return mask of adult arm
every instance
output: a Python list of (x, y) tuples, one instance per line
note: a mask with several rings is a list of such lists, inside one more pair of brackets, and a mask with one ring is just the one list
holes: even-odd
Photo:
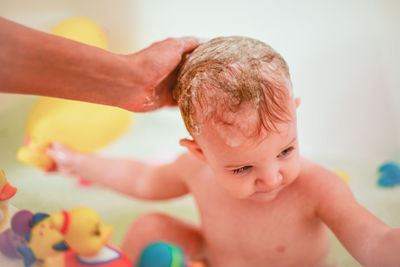
[(184, 54), (191, 51), (199, 45), (198, 39), (192, 37), (170, 38), (152, 45), (136, 53), (128, 55), (122, 55), (116, 54), (60, 37), (35, 30), (0, 17), (0, 92), (10, 93), (29, 94), (57, 97), (115, 106), (138, 112), (153, 110), (160, 107), (173, 104), (171, 92), (176, 80), (176, 69)]

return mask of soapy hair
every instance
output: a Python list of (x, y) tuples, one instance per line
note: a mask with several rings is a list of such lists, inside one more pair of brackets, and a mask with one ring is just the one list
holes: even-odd
[(251, 38), (233, 36), (235, 37), (219, 37), (201, 45), (190, 54), (181, 67), (179, 72), (176, 86), (173, 91), (173, 95), (179, 106), (186, 128), (192, 136), (199, 134), (201, 123), (208, 121), (227, 124), (233, 123), (224, 119), (227, 112), (237, 113), (244, 103), (250, 103), (252, 108), (257, 111), (259, 120), (258, 133), (262, 126), (268, 131), (277, 131), (276, 124), (289, 120), (288, 102), (291, 97), (291, 84), (288, 66), (283, 58), (267, 44)]

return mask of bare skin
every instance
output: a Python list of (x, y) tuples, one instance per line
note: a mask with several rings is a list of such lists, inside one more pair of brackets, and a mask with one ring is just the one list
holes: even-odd
[(199, 40), (193, 37), (171, 38), (156, 43), (134, 54), (124, 55), (116, 54), (60, 37), (35, 30), (13, 22), (0, 17), (0, 92), (49, 96), (90, 102), (120, 107), (131, 111), (140, 112), (153, 110), (163, 106), (175, 104), (171, 96), (171, 90), (175, 85), (177, 68), (184, 55), (199, 46)]
[[(193, 226), (162, 214), (147, 214), (133, 223), (123, 242), (122, 249), (135, 261), (145, 245), (152, 241), (164, 240), (179, 244), (186, 249), (191, 259), (195, 260), (203, 258), (213, 267), (274, 266), (323, 266), (328, 249), (327, 228), (330, 228), (351, 254), (364, 266), (398, 266), (400, 245), (400, 230), (389, 227), (357, 203), (347, 185), (333, 173), (299, 155), (295, 109), (293, 100), (292, 120), (279, 126), (279, 133), (262, 133), (257, 137), (245, 138), (235, 146), (229, 145), (229, 128), (223, 136), (208, 122), (202, 126), (200, 135), (193, 140), (185, 139), (180, 141), (189, 151), (170, 164), (156, 167), (137, 161), (110, 159), (78, 154), (58, 144), (48, 150), (48, 154), (56, 160), (58, 171), (85, 177), (104, 186), (138, 198), (156, 200), (170, 199), (190, 193), (194, 196), (201, 218), (200, 227)], [(247, 121), (237, 115), (239, 121)]]
[[(137, 257), (137, 251), (131, 249), (137, 241), (130, 237), (137, 236), (153, 236), (153, 241), (160, 238), (183, 245), (191, 254), (194, 259), (205, 257), (215, 266), (307, 266), (321, 266), (328, 251), (328, 242), (327, 229), (320, 219), (315, 216), (315, 207), (311, 206), (313, 200), (302, 195), (304, 190), (300, 181), (306, 179), (302, 173), (292, 185), (279, 194), (275, 199), (267, 203), (234, 199), (219, 187), (210, 168), (203, 163), (195, 162), (197, 160), (188, 154), (181, 158), (182, 168), (192, 168), (186, 181), (190, 191), (194, 195), (201, 217), (201, 227), (196, 230), (201, 233), (202, 239), (197, 238), (194, 233), (189, 240), (187, 233), (170, 237), (166, 236), (162, 233), (169, 233), (170, 229), (179, 229), (183, 227), (180, 222), (166, 228), (149, 227), (145, 233), (139, 225), (147, 225), (152, 220), (141, 219), (133, 224), (123, 244), (124, 251), (130, 251), (133, 258)], [(163, 225), (169, 219), (159, 218), (159, 225)], [(193, 243), (198, 250), (194, 252)], [(158, 236), (154, 236), (155, 229)], [(183, 229), (190, 229), (191, 226)]]

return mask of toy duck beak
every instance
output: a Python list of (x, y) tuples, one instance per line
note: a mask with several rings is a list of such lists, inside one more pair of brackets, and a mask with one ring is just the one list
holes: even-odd
[(18, 189), (12, 186), (7, 182), (3, 187), (0, 192), (0, 201), (4, 201), (9, 199), (15, 195)]

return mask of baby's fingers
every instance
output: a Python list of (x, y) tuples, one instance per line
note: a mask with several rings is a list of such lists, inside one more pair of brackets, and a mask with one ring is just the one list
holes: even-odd
[(53, 168), (48, 171), (58, 171), (65, 174), (69, 175), (73, 173), (73, 163), (75, 155), (75, 152), (63, 145), (59, 143), (53, 143), (47, 148), (46, 153), (47, 155), (52, 158), (55, 163)]
[(63, 145), (59, 143), (53, 143), (47, 148), (46, 153), (46, 154), (52, 158), (57, 162), (63, 163), (64, 162), (68, 161), (69, 155), (72, 151)]

